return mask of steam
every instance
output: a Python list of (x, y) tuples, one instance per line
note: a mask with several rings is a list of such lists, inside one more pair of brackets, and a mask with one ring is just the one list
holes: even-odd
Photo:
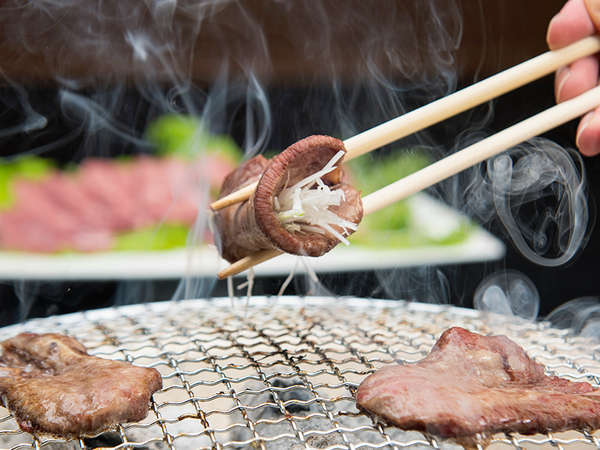
[(490, 275), (483, 280), (476, 289), (474, 296), (474, 308), (485, 313), (491, 313), (508, 316), (516, 316), (528, 320), (535, 320), (538, 314), (540, 301), (539, 294), (534, 284), (523, 274), (517, 271), (509, 270)]
[[(340, 81), (345, 75), (335, 72), (333, 87), (336, 119), (340, 124), (342, 137), (348, 137), (379, 123), (398, 116), (410, 110), (453, 92), (457, 84), (457, 69), (454, 55), (461, 42), (463, 25), (461, 7), (454, 1), (435, 1), (405, 2), (400, 9), (398, 3), (390, 3), (378, 13), (365, 11), (372, 7), (365, 3), (359, 6), (359, 11), (345, 10), (335, 16), (321, 19), (333, 28), (345, 26), (354, 33), (361, 44), (358, 49), (359, 58), (354, 55), (349, 55), (353, 63), (350, 67), (359, 72), (364, 84), (349, 93), (343, 89)], [(405, 140), (408, 142), (433, 143), (428, 133), (423, 132)], [(331, 67), (331, 71), (343, 70), (348, 68)], [(367, 110), (368, 114), (356, 113)], [(377, 31), (372, 30), (376, 22)]]
[(26, 319), (29, 315), (34, 302), (35, 298), (39, 291), (39, 285), (37, 284), (27, 283), (23, 281), (15, 283), (15, 293), (17, 298), (19, 302), (18, 312), (19, 320), (22, 321)]
[(479, 219), (485, 222), (497, 215), (513, 243), (523, 255), (534, 263), (546, 266), (559, 266), (571, 260), (575, 254), (585, 246), (589, 236), (589, 215), (586, 193), (586, 181), (581, 157), (575, 150), (567, 150), (555, 143), (543, 138), (536, 138), (496, 157), (487, 162), (485, 172), (476, 172), (473, 180), (467, 190), (467, 199), (470, 211)]
[[(122, 140), (141, 147), (141, 148), (148, 147), (148, 143), (141, 138), (135, 136), (131, 128), (126, 126), (118, 121), (109, 111), (118, 108), (118, 105), (101, 105), (93, 100), (83, 95), (66, 90), (59, 91), (59, 101), (64, 113), (67, 118), (77, 123), (86, 131), (88, 135), (93, 135), (97, 133), (109, 133)], [(120, 97), (117, 92), (117, 95), (109, 97), (116, 98)]]
[[(543, 138), (535, 138), (504, 153), (486, 162), (481, 169), (473, 170), (473, 177), (466, 194), (469, 212), (482, 222), (488, 222), (497, 217), (504, 227), (512, 242), (522, 255), (536, 264), (553, 267), (567, 263), (586, 245), (589, 235), (589, 213), (586, 194), (586, 180), (581, 157), (576, 151), (565, 149), (553, 142)], [(519, 317), (529, 320), (535, 320), (539, 311), (539, 294), (533, 283), (523, 274), (510, 270), (491, 275), (482, 281), (474, 295), (474, 307), (480, 311)], [(592, 311), (584, 301), (586, 307), (576, 313), (577, 319), (565, 325), (581, 328), (579, 322), (585, 322)], [(565, 321), (573, 309), (573, 305), (560, 308), (550, 315), (557, 322)]]
[(406, 269), (397, 269), (381, 271), (376, 272), (377, 278), (386, 297), (397, 299), (430, 303), (446, 304), (450, 302), (451, 295), (450, 288), (450, 283), (447, 277), (441, 270), (423, 266)]
[[(297, 285), (303, 284), (299, 292), (305, 292), (309, 296), (323, 296), (330, 297), (334, 295), (321, 281), (308, 260), (304, 257), (299, 257), (300, 260), (305, 270), (306, 274), (297, 281)], [(280, 293), (285, 285), (286, 286), (287, 279), (280, 289)]]
[(560, 306), (551, 312), (546, 318), (554, 327), (565, 329), (570, 329), (572, 334), (596, 339), (600, 339), (600, 300), (596, 297), (584, 297), (572, 300)]
[[(15, 308), (11, 308), (7, 301), (12, 295), (7, 291), (3, 292), (0, 311), (0, 325), (10, 324), (14, 320), (23, 321), (31, 316), (42, 317), (79, 310), (83, 308), (87, 309), (108, 306), (114, 303), (111, 298), (112, 292), (104, 285), (93, 285), (83, 282), (63, 282), (28, 280), (13, 281), (13, 291), (18, 303)], [(149, 297), (142, 297), (143, 300)]]
[[(247, 157), (272, 149), (279, 150), (307, 134), (324, 133), (344, 138), (452, 91), (457, 87), (454, 54), (462, 38), (462, 16), (456, 0), (433, 0), (398, 6), (393, 2), (379, 9), (358, 1), (351, 9), (313, 1), (263, 3), (261, 8), (234, 0), (183, 1), (162, 0), (132, 4), (115, 0), (97, 3), (62, 0), (37, 0), (27, 3), (8, 1), (0, 9), (3, 40), (19, 56), (6, 67), (1, 63), (19, 119), (15, 124), (0, 123), (0, 139), (30, 134), (38, 139), (21, 152), (51, 155), (68, 145), (75, 161), (87, 156), (144, 153), (150, 151), (142, 136), (146, 126), (153, 118), (166, 113), (190, 114), (199, 117), (210, 131), (235, 135)], [(29, 97), (29, 87), (42, 83), (55, 87), (57, 110), (45, 116)], [(190, 272), (173, 295), (178, 299), (209, 295), (215, 281), (197, 278)], [(287, 103), (285, 95), (273, 102), (268, 86), (285, 86), (291, 81), (306, 93), (299, 102)], [(206, 218), (201, 213), (188, 239), (190, 267), (195, 257), (195, 248), (205, 234)], [(127, 303), (129, 295), (141, 295), (142, 286), (118, 289), (119, 303)], [(49, 132), (56, 123), (68, 123), (69, 130), (56, 137)], [(206, 210), (208, 198), (198, 198), (200, 212)], [(314, 277), (310, 276), (309, 290), (316, 291)]]
[[(266, 151), (278, 151), (308, 134), (322, 133), (345, 138), (457, 90), (457, 67), (455, 55), (463, 36), (461, 3), (457, 0), (427, 0), (403, 3), (391, 2), (377, 9), (369, 2), (355, 2), (348, 8), (330, 2), (298, 1), (244, 2), (232, 0), (161, 0), (132, 3), (114, 0), (93, 3), (68, 0), (34, 0), (26, 3), (10, 0), (0, 5), (0, 32), (12, 59), (0, 61), (3, 84), (0, 101), (6, 110), (17, 111), (7, 120), (0, 120), (0, 143), (7, 147), (30, 138), (20, 152), (53, 155), (66, 153), (76, 161), (92, 155), (126, 155), (151, 152), (143, 136), (148, 123), (166, 112), (197, 116), (210, 131), (233, 135), (247, 158)], [(516, 246), (531, 260), (544, 265), (564, 264), (585, 244), (589, 218), (585, 198), (585, 180), (578, 157), (545, 140), (536, 140), (490, 162), (482, 172), (469, 172), (468, 211), (484, 222), (499, 217)], [(451, 281), (440, 270), (424, 267), (405, 270), (393, 269), (375, 273), (380, 284), (378, 296), (449, 303)], [(208, 194), (197, 199), (200, 213), (187, 239), (189, 268), (193, 267), (206, 230)], [(190, 269), (173, 294), (174, 299), (210, 296), (216, 280), (197, 277)], [(305, 292), (316, 294), (351, 294), (362, 277), (345, 286), (325, 287), (307, 266), (308, 275), (295, 284)], [(124, 284), (116, 291), (117, 303), (124, 304), (153, 293), (141, 283)], [(394, 151), (421, 143), (441, 153), (443, 146), (426, 130), (395, 145)], [(500, 283), (487, 294), (514, 312), (514, 292)], [(16, 289), (26, 315), (38, 290), (25, 285)], [(455, 205), (464, 204), (464, 184), (444, 184)], [(471, 136), (489, 120), (493, 111), (489, 106), (472, 122)], [(53, 94), (51, 99), (35, 99), (32, 93), (40, 84)], [(68, 127), (57, 135), (52, 129), (59, 124)]]
[[(77, 161), (89, 156), (145, 153), (152, 150), (142, 136), (147, 124), (158, 116), (167, 113), (180, 113), (199, 117), (208, 130), (219, 133), (234, 134), (243, 122), (244, 133), (239, 142), (248, 157), (264, 151), (272, 131), (270, 105), (262, 77), (268, 76), (270, 64), (269, 51), (257, 13), (234, 1), (191, 1), (162, 0), (128, 5), (116, 0), (97, 3), (56, 0), (36, 0), (26, 4), (7, 2), (0, 7), (2, 36), (9, 48), (18, 51), (22, 69), (0, 62), (0, 70), (7, 73), (4, 78), (11, 95), (0, 95), (0, 101), (10, 100), (9, 108), (18, 112), (18, 124), (7, 126), (6, 120), (0, 122), (0, 139), (39, 132), (37, 136), (49, 135), (48, 128), (60, 123), (67, 123), (70, 129), (59, 137), (29, 147), (20, 153), (48, 154), (67, 145), (73, 148), (73, 160)], [(208, 196), (197, 199), (200, 213), (188, 237), (189, 268), (197, 266), (198, 247), (205, 235)], [(172, 296), (178, 298), (209, 296), (215, 282), (214, 278), (199, 278), (190, 270)], [(151, 282), (121, 282), (112, 298), (117, 305), (147, 299), (152, 292)], [(36, 105), (30, 102), (28, 90), (41, 84), (55, 90), (57, 110), (48, 118), (36, 111)], [(15, 291), (25, 315), (35, 301), (38, 290), (32, 291), (35, 282), (23, 282)]]
[[(508, 270), (495, 273), (485, 278), (479, 285), (474, 295), (474, 307), (483, 313), (485, 318), (492, 324), (496, 320), (507, 320), (500, 317), (517, 317), (528, 320), (535, 320), (538, 315), (540, 303), (539, 293), (531, 280), (521, 273), (513, 270)], [(578, 336), (600, 340), (600, 301), (598, 297), (589, 296), (574, 299), (563, 304), (556, 308), (543, 319), (553, 327), (568, 330), (570, 335)]]
[(10, 136), (17, 135), (23, 133), (31, 133), (46, 127), (47, 123), (47, 118), (34, 110), (29, 101), (28, 95), (25, 89), (4, 75), (0, 69), (0, 80), (4, 79), (12, 91), (11, 97), (15, 99), (14, 103), (11, 101), (7, 102), (8, 98), (5, 99), (6, 96), (0, 96), (0, 100), (6, 109), (13, 109), (19, 111), (22, 116), (20, 123), (12, 126), (0, 128), (0, 139)]

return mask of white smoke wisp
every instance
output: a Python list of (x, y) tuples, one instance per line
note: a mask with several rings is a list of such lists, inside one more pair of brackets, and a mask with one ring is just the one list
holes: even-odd
[[(377, 124), (391, 119), (457, 90), (457, 67), (455, 55), (461, 44), (463, 32), (463, 19), (460, 4), (453, 0), (433, 0), (406, 3), (388, 2), (385, 8), (369, 11), (373, 8), (365, 1), (356, 12), (350, 8), (341, 11), (334, 17), (325, 17), (326, 11), (321, 10), (317, 20), (325, 25), (329, 24), (331, 34), (339, 34), (338, 28), (345, 27), (352, 32), (358, 44), (355, 52), (349, 56), (355, 65), (350, 68), (359, 73), (361, 84), (348, 91), (343, 81), (344, 77), (340, 72), (349, 69), (344, 67), (331, 67), (332, 77), (331, 90), (334, 96), (334, 112), (342, 136), (348, 137)], [(426, 130), (409, 137), (406, 141), (436, 145)]]
[[(20, 280), (13, 283), (14, 294), (18, 302), (16, 316), (18, 321), (23, 321), (30, 317), (34, 311), (38, 315), (48, 316), (59, 313), (61, 307), (71, 308), (84, 300), (78, 296), (72, 297), (70, 283), (56, 283), (48, 281), (34, 280)], [(10, 305), (2, 304), (3, 309)]]
[(302, 280), (304, 285), (299, 292), (305, 292), (307, 296), (315, 296), (332, 297), (333, 293), (322, 283), (317, 274), (311, 265), (311, 262), (306, 257), (298, 256), (299, 259), (305, 271), (304, 276), (297, 280), (297, 285), (300, 284), (299, 280)]
[(18, 317), (19, 321), (24, 321), (29, 315), (34, 303), (35, 298), (39, 291), (39, 287), (36, 283), (32, 283), (23, 280), (14, 283), (14, 292), (19, 302), (18, 309)]
[(563, 329), (570, 329), (571, 334), (600, 340), (600, 299), (597, 297), (581, 297), (567, 302), (553, 310), (545, 319), (550, 322), (552, 326)]
[(451, 293), (450, 281), (446, 275), (439, 269), (426, 266), (419, 266), (412, 268), (402, 268), (387, 270), (378, 270), (376, 274), (379, 285), (381, 286), (382, 292), (387, 298), (442, 304), (446, 304), (450, 303)]
[(485, 222), (497, 216), (503, 225), (512, 242), (525, 257), (536, 264), (553, 267), (563, 265), (572, 259), (586, 244), (589, 236), (589, 212), (586, 193), (586, 179), (581, 156), (575, 150), (567, 150), (555, 143), (543, 138), (534, 138), (486, 162), (486, 173), (475, 173), (474, 179), (467, 189), (466, 197), (470, 212), (479, 219)]
[[(300, 1), (245, 2), (233, 0), (160, 0), (139, 2), (54, 0), (8, 1), (0, 5), (0, 32), (10, 47), (20, 50), (23, 61), (35, 61), (33, 79), (55, 84), (56, 117), (45, 118), (28, 99), (27, 89), (15, 83), (14, 90), (24, 121), (13, 127), (0, 125), (0, 138), (43, 130), (53, 121), (66, 122), (70, 128), (52, 143), (36, 142), (30, 153), (41, 153), (67, 146), (75, 162), (89, 156), (112, 156), (151, 152), (142, 135), (148, 124), (162, 114), (173, 113), (195, 116), (213, 133), (235, 135), (247, 158), (266, 151), (279, 151), (305, 135), (322, 133), (345, 138), (454, 91), (457, 85), (457, 65), (454, 57), (464, 35), (460, 0), (426, 0), (402, 4), (394, 1), (377, 8), (368, 2), (354, 2), (348, 7), (334, 2)], [(449, 281), (440, 273), (426, 270), (409, 276), (410, 281), (416, 277), (422, 289), (410, 298), (435, 297), (447, 302)], [(174, 295), (176, 299), (209, 296), (215, 279), (199, 278), (190, 268)], [(199, 214), (187, 241), (191, 268), (205, 235), (208, 194), (197, 198)], [(309, 292), (326, 292), (311, 275), (306, 283)], [(388, 281), (383, 285), (395, 296), (402, 293), (398, 283)], [(436, 146), (434, 139), (424, 132), (413, 139)], [(122, 297), (142, 295), (134, 288), (121, 289)], [(425, 290), (431, 280), (437, 291), (431, 295)], [(273, 99), (273, 91), (284, 93)], [(203, 145), (194, 145), (200, 152)]]
[(506, 270), (488, 276), (480, 283), (475, 292), (474, 297), (474, 308), (485, 313), (493, 313), (488, 315), (488, 319), (492, 318), (496, 315), (513, 316), (532, 321), (536, 319), (539, 311), (540, 299), (538, 291), (532, 281), (522, 273), (512, 270)]
[(246, 119), (244, 147), (246, 156), (253, 156), (265, 149), (270, 137), (272, 130), (272, 119), (267, 96), (265, 91), (256, 77), (252, 75), (249, 78), (249, 83), (246, 95)]
[[(19, 111), (22, 117), (20, 123), (13, 125), (0, 127), (0, 139), (7, 137), (24, 133), (28, 134), (37, 131), (42, 130), (47, 126), (48, 122), (47, 118), (34, 109), (29, 101), (28, 94), (24, 88), (3, 74), (0, 68), (0, 79), (6, 83), (11, 91), (12, 95), (0, 95), (0, 101), (3, 105), (3, 110), (10, 109)], [(9, 99), (12, 101), (7, 101)]]
[[(7, 121), (5, 111), (0, 112), (0, 139), (39, 135), (59, 123), (69, 128), (51, 142), (41, 139), (18, 154), (41, 154), (67, 147), (74, 163), (90, 156), (111, 156), (152, 152), (143, 136), (146, 126), (158, 116), (169, 113), (176, 113), (198, 117), (208, 131), (231, 135), (236, 121), (244, 123), (245, 134), (242, 146), (248, 156), (264, 151), (272, 129), (268, 96), (258, 69), (268, 73), (270, 60), (263, 30), (251, 11), (241, 2), (230, 0), (183, 1), (167, 0), (136, 2), (106, 1), (36, 0), (25, 3), (8, 0), (0, 5), (0, 35), (7, 47), (19, 53), (18, 60), (31, 61), (24, 66), (26, 78), (9, 78), (4, 72), (22, 75), (24, 71), (10, 72), (15, 61), (0, 61), (0, 104), (15, 112)], [(205, 239), (207, 196), (201, 194), (197, 200), (199, 213), (187, 241), (190, 267), (194, 267), (199, 246)], [(173, 298), (209, 296), (216, 280), (196, 276), (191, 268), (175, 293)], [(119, 284), (115, 301), (123, 304), (147, 299), (152, 287), (149, 282)], [(15, 283), (15, 293), (21, 303), (21, 319), (25, 318), (37, 294)], [(38, 110), (29, 93), (41, 90), (45, 97), (43, 106), (53, 112), (49, 119)], [(206, 30), (210, 43), (200, 39), (200, 34)], [(201, 156), (204, 147), (199, 143), (193, 146)], [(203, 65), (209, 71), (205, 73), (197, 67)], [(47, 103), (56, 103), (56, 108), (48, 107)], [(206, 51), (198, 51), (198, 46), (204, 47)]]
[[(63, 90), (59, 92), (60, 103), (65, 115), (76, 122), (81, 124), (89, 134), (104, 133), (110, 133), (122, 140), (142, 147), (147, 147), (148, 143), (140, 137), (135, 136), (129, 126), (125, 126), (117, 121), (110, 112), (118, 105), (108, 105), (104, 106), (85, 96), (71, 91)], [(119, 98), (118, 94), (115, 98)]]

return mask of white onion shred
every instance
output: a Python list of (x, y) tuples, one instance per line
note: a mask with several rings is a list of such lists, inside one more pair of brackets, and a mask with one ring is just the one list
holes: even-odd
[(296, 261), (290, 272), (290, 273), (281, 286), (276, 296), (277, 299), (281, 297), (292, 280), (294, 276), (301, 258), (296, 258)]
[[(290, 232), (305, 231), (315, 232), (323, 234), (329, 233), (348, 246), (350, 242), (343, 236), (349, 234), (349, 230), (356, 230), (357, 224), (341, 218), (329, 209), (330, 206), (339, 206), (345, 198), (343, 190), (331, 190), (320, 178), (336, 169), (335, 163), (342, 158), (345, 152), (339, 151), (321, 170), (305, 178), (289, 188), (285, 188), (274, 200), (274, 206), (278, 217), (284, 227)], [(342, 229), (342, 233), (338, 232), (332, 225), (336, 225)]]
[(237, 288), (239, 290), (247, 288), (247, 292), (245, 304), (245, 317), (248, 313), (248, 309), (249, 301), (251, 297), (254, 284), (255, 273), (253, 269), (254, 268), (250, 268), (247, 273), (247, 281), (244, 282), (238, 285)]
[(233, 283), (233, 279), (230, 275), (228, 278), (227, 276), (227, 290), (231, 305), (232, 309), (234, 305), (234, 294)]

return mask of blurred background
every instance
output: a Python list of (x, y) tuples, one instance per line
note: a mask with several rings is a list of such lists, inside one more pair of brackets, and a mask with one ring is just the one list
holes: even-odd
[[(529, 0), (295, 1), (79, 1), (4, 1), (0, 6), (0, 279), (0, 326), (34, 317), (137, 302), (227, 295), (226, 283), (213, 275), (225, 264), (218, 259), (208, 227), (207, 203), (218, 194), (221, 179), (241, 161), (259, 153), (271, 156), (309, 134), (327, 134), (344, 139), (546, 51), (545, 34), (549, 20), (563, 6), (563, 0)], [(292, 269), (296, 274), (285, 292), (405, 299), (473, 307), (490, 285), (523, 287), (515, 299), (539, 306), (526, 308), (525, 315), (542, 317), (572, 299), (597, 296), (600, 243), (594, 220), (600, 165), (598, 158), (581, 159), (574, 151), (575, 121), (511, 152), (514, 183), (537, 176), (546, 180), (496, 199), (490, 166), (483, 164), (365, 220), (349, 248), (338, 248), (321, 260), (300, 262), (290, 257), (257, 269), (253, 294), (275, 295)], [(553, 78), (549, 76), (354, 161), (346, 167), (357, 186), (366, 194), (459, 149), (553, 105)], [(564, 255), (568, 262), (554, 267), (552, 262)]]

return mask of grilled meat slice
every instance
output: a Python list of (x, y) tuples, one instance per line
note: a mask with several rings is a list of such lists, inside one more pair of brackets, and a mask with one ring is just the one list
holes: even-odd
[(445, 437), (461, 437), (478, 433), (508, 431), (530, 434), (537, 432), (556, 431), (574, 428), (600, 428), (600, 391), (585, 382), (573, 382), (557, 377), (544, 375), (544, 366), (530, 359), (522, 348), (505, 336), (484, 336), (459, 328), (452, 328), (444, 332), (427, 357), (416, 363), (384, 367), (365, 379), (358, 388), (357, 403), (360, 408), (382, 417), (385, 421), (404, 429), (422, 430)]
[(138, 156), (125, 163), (92, 157), (84, 161), (75, 173), (54, 172), (41, 179), (16, 178), (13, 184), (15, 203), (8, 209), (0, 212), (0, 247), (13, 250), (49, 253), (67, 250), (88, 252), (110, 250), (114, 247), (116, 234), (156, 226), (163, 223), (191, 226), (197, 219), (199, 204), (209, 189), (217, 188), (233, 164), (219, 156), (207, 155), (200, 158), (188, 161), (173, 157), (162, 157)]
[(0, 343), (0, 397), (5, 406), (10, 409), (23, 431), (67, 437), (95, 434), (117, 423), (139, 421), (147, 415), (151, 395), (162, 387), (161, 375), (154, 369), (137, 367), (128, 363), (104, 359), (88, 355), (84, 346), (74, 339), (65, 335), (24, 333)]
[[(332, 234), (309, 231), (288, 231), (280, 222), (274, 208), (275, 199), (285, 187), (291, 186), (321, 169), (340, 151), (345, 151), (342, 141), (328, 136), (311, 136), (297, 142), (269, 161), (261, 156), (254, 157), (239, 167), (225, 178), (220, 194), (220, 198), (258, 180), (259, 182), (256, 190), (249, 200), (220, 210), (215, 214), (215, 224), (219, 236), (221, 255), (230, 263), (261, 250), (278, 249), (288, 253), (309, 256), (321, 256), (337, 245), (340, 241)], [(361, 221), (363, 213), (362, 204), (359, 192), (343, 181), (342, 169), (337, 169), (322, 177), (322, 181), (333, 189), (341, 189), (344, 193), (344, 198), (339, 206), (331, 206), (330, 210), (343, 219), (357, 224)]]

